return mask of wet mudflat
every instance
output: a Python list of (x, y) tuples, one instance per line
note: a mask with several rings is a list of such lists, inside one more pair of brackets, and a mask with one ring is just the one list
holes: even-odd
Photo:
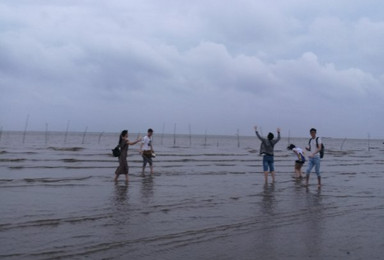
[[(109, 154), (117, 139), (114, 135), (105, 135), (100, 143), (99, 134), (89, 135), (85, 143), (81, 143), (81, 135), (70, 135), (67, 143), (53, 141), (47, 142), (42, 132), (28, 137), (23, 145), (20, 140), (20, 133), (3, 134), (0, 144), (0, 194), (1, 210), (0, 231), (0, 258), (13, 259), (245, 259), (380, 259), (384, 241), (381, 231), (384, 227), (384, 203), (383, 178), (384, 150), (381, 142), (371, 140), (369, 151), (365, 140), (352, 140), (324, 139), (327, 148), (325, 157), (322, 162), (323, 186), (317, 189), (315, 174), (311, 175), (310, 185), (308, 189), (292, 178), (294, 157), (285, 148), (288, 141), (283, 139), (276, 147), (275, 165), (277, 173), (276, 183), (265, 185), (261, 169), (261, 158), (258, 154), (259, 142), (255, 137), (242, 137), (239, 148), (235, 137), (209, 137), (208, 142), (202, 136), (179, 137), (175, 146), (171, 136), (155, 139), (154, 144), (158, 157), (154, 160), (156, 175), (140, 177), (141, 159), (137, 152), (137, 146), (129, 149), (130, 179), (128, 185), (122, 179), (117, 183), (113, 183), (113, 173), (118, 161)], [(307, 138), (292, 140), (296, 145), (305, 146)]]

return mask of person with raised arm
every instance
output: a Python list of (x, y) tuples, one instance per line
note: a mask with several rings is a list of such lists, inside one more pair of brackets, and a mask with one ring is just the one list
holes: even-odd
[(260, 139), (261, 143), (260, 148), (260, 152), (263, 156), (263, 168), (265, 180), (266, 185), (268, 182), (268, 176), (270, 172), (272, 179), (272, 183), (276, 182), (275, 181), (274, 157), (274, 147), (276, 144), (280, 139), (280, 128), (277, 128), (277, 139), (274, 139), (274, 135), (270, 132), (267, 137), (267, 138), (262, 137), (259, 133), (257, 129), (257, 126), (253, 126), (257, 137)]
[(120, 148), (121, 152), (119, 158), (119, 165), (116, 170), (115, 173), (115, 179), (114, 177), (115, 183), (118, 179), (118, 178), (121, 174), (125, 175), (127, 183), (129, 179), (128, 176), (129, 169), (127, 159), (128, 149), (129, 145), (134, 145), (141, 141), (141, 136), (138, 136), (137, 140), (130, 142), (128, 139), (128, 130), (123, 130), (120, 135), (119, 137), (119, 141), (118, 145)]

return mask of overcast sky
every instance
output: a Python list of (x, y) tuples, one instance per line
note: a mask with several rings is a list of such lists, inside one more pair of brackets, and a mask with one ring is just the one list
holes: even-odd
[(310, 127), (317, 127), (319, 136), (330, 137), (384, 138), (384, 122), (382, 114), (384, 110), (384, 0), (323, 0), (319, 1), (297, 0), (214, 0), (145, 0), (141, 1), (117, 0), (0, 0), (0, 129), (7, 130), (23, 130), (29, 116), (28, 129), (45, 131), (46, 124), (49, 130), (65, 131), (68, 123), (71, 131), (83, 131), (87, 127), (90, 132), (119, 132), (124, 129), (134, 132), (145, 132), (149, 126), (159, 133), (163, 131), (173, 133), (175, 124), (178, 133), (188, 133), (190, 124), (193, 134), (235, 134), (238, 128), (241, 135), (252, 135), (255, 124), (261, 127), (264, 133), (281, 128), (283, 136), (308, 136)]

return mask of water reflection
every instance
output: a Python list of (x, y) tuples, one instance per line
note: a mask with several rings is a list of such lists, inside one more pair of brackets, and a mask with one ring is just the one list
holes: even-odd
[(263, 193), (262, 191), (261, 211), (262, 215), (258, 219), (261, 225), (258, 234), (256, 241), (259, 241), (257, 247), (264, 249), (261, 251), (267, 254), (262, 257), (264, 259), (270, 259), (270, 256), (268, 256), (268, 252), (273, 252), (275, 246), (276, 240), (275, 221), (276, 221), (274, 216), (276, 213), (275, 184), (271, 183), (272, 184), (264, 184)]
[(150, 175), (142, 178), (142, 180), (141, 191), (142, 197), (147, 203), (149, 199), (153, 197), (154, 191), (153, 193), (154, 181), (154, 177)]
[(267, 214), (268, 215), (272, 216), (274, 212), (275, 204), (275, 186), (272, 182), (272, 184), (265, 184), (262, 196), (262, 212)]
[(122, 185), (118, 183), (115, 183), (115, 191), (114, 198), (115, 204), (119, 205), (120, 204), (123, 202), (127, 201), (128, 197), (127, 193), (128, 189), (128, 183), (126, 183)]
[(305, 225), (303, 237), (304, 237), (305, 245), (306, 255), (311, 256), (321, 256), (324, 249), (322, 243), (323, 239), (323, 231), (325, 224), (326, 219), (327, 219), (324, 215), (324, 207), (322, 201), (321, 189), (316, 189), (318, 190), (312, 192), (311, 190), (307, 188), (305, 200), (307, 211), (305, 215)]
[(129, 206), (128, 199), (129, 201), (128, 192), (128, 187), (129, 187), (128, 183), (121, 184), (117, 183), (115, 183), (114, 187), (114, 191), (111, 199), (112, 209), (112, 219), (114, 224), (118, 227), (127, 223), (129, 215)]

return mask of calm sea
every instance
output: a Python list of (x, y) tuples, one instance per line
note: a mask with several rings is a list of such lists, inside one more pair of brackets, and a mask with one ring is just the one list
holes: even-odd
[[(0, 139), (0, 258), (7, 259), (290, 259), (382, 259), (384, 219), (384, 146), (382, 140), (366, 140), (322, 138), (327, 150), (321, 164), (323, 188), (317, 189), (316, 175), (312, 173), (308, 189), (292, 178), (294, 161), (293, 153), (285, 149), (289, 142), (304, 148), (309, 138), (283, 138), (275, 147), (276, 183), (265, 185), (261, 165), (261, 158), (258, 154), (260, 142), (254, 137), (220, 136), (154, 135), (154, 146), (157, 156), (154, 160), (155, 176), (141, 176), (141, 158), (138, 152), (139, 145), (129, 147), (128, 163), (130, 167), (129, 184), (124, 183), (123, 178), (117, 183), (113, 182), (114, 172), (118, 164), (111, 152), (118, 140), (118, 134), (96, 133), (78, 133), (2, 132)], [(132, 134), (129, 139), (134, 140), (137, 134)]]

